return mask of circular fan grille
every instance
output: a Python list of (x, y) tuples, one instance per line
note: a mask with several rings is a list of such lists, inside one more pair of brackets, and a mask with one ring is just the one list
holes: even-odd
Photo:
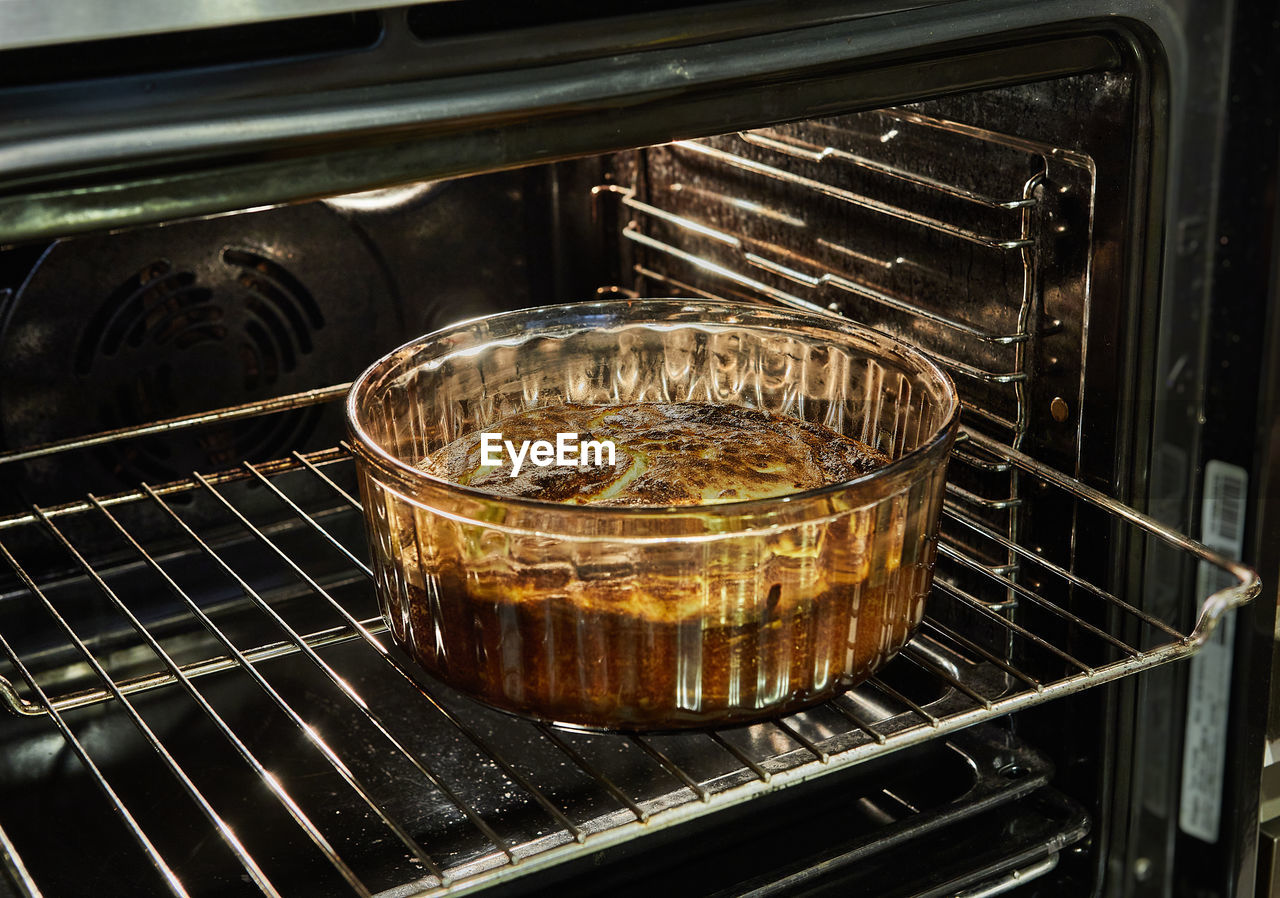
[[(101, 427), (113, 428), (180, 415), (194, 392), (209, 392), (209, 408), (225, 402), (225, 395), (250, 394), (277, 386), (283, 377), (294, 374), (315, 347), (313, 333), (324, 327), (324, 317), (311, 292), (281, 264), (248, 248), (223, 248), (219, 258), (227, 270), (216, 293), (192, 271), (178, 269), (167, 257), (149, 262), (110, 292), (83, 328), (75, 354), (76, 374), (114, 385), (101, 407)], [(275, 457), (304, 442), (314, 429), (319, 410), (312, 408), (286, 414), (235, 422), (203, 431), (197, 444), (199, 460), (214, 466)], [(155, 438), (99, 449), (98, 456), (124, 478), (169, 479), (185, 473), (176, 464), (191, 459), (172, 439)]]
[(311, 293), (282, 266), (263, 256), (247, 250), (228, 248), (221, 254), (225, 264), (238, 267), (237, 281), (244, 290), (245, 306), (249, 316), (245, 325), (248, 341), (239, 343), (244, 366), (244, 388), (254, 390), (260, 383), (273, 384), (281, 371), (290, 372), (296, 369), (298, 356), (313, 352), (311, 332), (324, 326), (324, 318)]
[[(351, 379), (364, 365), (402, 340), (401, 315), (377, 261), (345, 220), (320, 206), (298, 207), (59, 242), (48, 251), (17, 296), (0, 342), (0, 377), (13, 387), (0, 391), (1, 420), (7, 445), (26, 445), (275, 397)], [(103, 445), (93, 456), (123, 487), (187, 476), (192, 470), (208, 470), (279, 457), (306, 445), (319, 430), (327, 443), (340, 437), (341, 417), (318, 406), (294, 411)], [(29, 465), (30, 480), (102, 490), (101, 478), (62, 460)]]

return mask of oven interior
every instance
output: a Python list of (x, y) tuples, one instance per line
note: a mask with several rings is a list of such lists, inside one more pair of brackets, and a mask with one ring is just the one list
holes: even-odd
[[(1141, 405), (1151, 288), (1143, 282), (1154, 149), (1149, 90), (1140, 67), (1121, 63), (1102, 70), (742, 131), (260, 210), (13, 246), (0, 254), (0, 556), (0, 674), (12, 718), (0, 730), (0, 820), (14, 888), (68, 894), (92, 882), (94, 894), (431, 894), (488, 887), (498, 894), (639, 892), (638, 869), (684, 878), (698, 894), (999, 894), (1016, 888), (1075, 895), (1098, 879), (1132, 818), (1111, 779), (1124, 729), (1123, 695), (1108, 682), (1192, 651), (1200, 601), (1149, 611), (1139, 571), (1157, 544), (1188, 570), (1197, 559), (1156, 527), (1119, 511), (1115, 500), (1140, 494)], [(386, 640), (377, 611), (338, 401), (348, 380), (398, 343), (453, 321), (504, 309), (616, 296), (689, 296), (820, 309), (878, 327), (928, 350), (955, 378), (967, 429), (951, 463), (936, 587), (921, 635), (884, 673), (830, 704), (766, 723), (694, 734), (630, 736), (570, 732), (484, 710), (418, 673)]]

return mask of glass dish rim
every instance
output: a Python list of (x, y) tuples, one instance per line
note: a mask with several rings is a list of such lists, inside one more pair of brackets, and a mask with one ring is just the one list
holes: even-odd
[[(399, 480), (425, 482), (470, 499), (533, 511), (568, 513), (580, 512), (619, 518), (640, 518), (658, 513), (693, 514), (702, 517), (733, 518), (777, 510), (780, 504), (800, 503), (829, 496), (865, 484), (873, 484), (899, 476), (912, 460), (938, 450), (938, 446), (951, 440), (957, 430), (962, 406), (952, 378), (938, 363), (906, 341), (842, 317), (789, 308), (782, 309), (766, 305), (738, 304), (694, 298), (659, 297), (561, 303), (497, 312), (458, 321), (412, 339), (375, 360), (353, 381), (344, 404), (352, 450), (368, 463)], [(948, 414), (926, 441), (883, 467), (857, 477), (779, 496), (700, 505), (640, 505), (624, 506), (572, 505), (555, 501), (507, 496), (449, 481), (404, 462), (379, 445), (361, 425), (358, 398), (370, 379), (394, 357), (451, 332), (473, 328), (487, 322), (578, 312), (624, 308), (639, 310), (672, 306), (722, 310), (730, 314), (772, 312), (785, 312), (788, 317), (874, 341), (887, 341), (899, 352), (925, 368), (943, 384), (951, 406)], [(644, 324), (644, 318), (633, 323)]]

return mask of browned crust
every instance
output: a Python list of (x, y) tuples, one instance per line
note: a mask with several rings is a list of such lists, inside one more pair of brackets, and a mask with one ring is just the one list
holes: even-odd
[[(611, 506), (689, 506), (776, 497), (853, 479), (888, 464), (889, 458), (868, 446), (822, 425), (746, 407), (700, 402), (664, 402), (609, 405), (560, 404), (513, 414), (480, 431), (459, 438), (433, 453), (421, 465), (439, 477), (500, 495), (565, 503)], [(538, 467), (527, 459), (515, 478), (505, 449), (500, 466), (487, 468), (481, 465), (481, 435), (499, 432), (514, 444), (527, 440), (555, 441), (558, 432), (575, 433), (578, 440), (612, 441), (616, 448), (614, 464)]]

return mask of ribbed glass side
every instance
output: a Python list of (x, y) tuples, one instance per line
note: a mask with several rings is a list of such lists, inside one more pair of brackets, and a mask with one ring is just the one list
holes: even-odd
[[(353, 400), (363, 493), (383, 609), (394, 636), (427, 670), (466, 692), (507, 710), (565, 723), (608, 728), (675, 728), (758, 717), (821, 700), (871, 674), (908, 641), (921, 618), (931, 576), (947, 451), (954, 433), (956, 402), (948, 381), (933, 366), (886, 338), (823, 319), (682, 303), (584, 305), (578, 325), (564, 328), (563, 313), (518, 313), (467, 326), (469, 334), (405, 349), (359, 382)], [(680, 509), (607, 509), (514, 501), (463, 490), (387, 462), (368, 443), (410, 465), (450, 440), (519, 410), (561, 402), (635, 402), (679, 399), (746, 405), (818, 421), (876, 446), (898, 461), (869, 478), (782, 499)], [(502, 322), (524, 315), (526, 328)]]

